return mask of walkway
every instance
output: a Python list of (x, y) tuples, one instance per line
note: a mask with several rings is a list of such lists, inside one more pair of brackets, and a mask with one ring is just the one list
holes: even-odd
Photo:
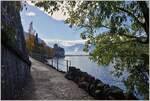
[(66, 79), (64, 76), (64, 74), (59, 72), (40, 62), (32, 58), (29, 59), (32, 61), (31, 74), (32, 77), (29, 83), (25, 89), (24, 90), (24, 95), (19, 99), (32, 100), (66, 100), (73, 100), (71, 99), (78, 100), (84, 100), (89, 99), (89, 100), (93, 99), (92, 97), (88, 95), (88, 93), (78, 87), (75, 83), (71, 81)]

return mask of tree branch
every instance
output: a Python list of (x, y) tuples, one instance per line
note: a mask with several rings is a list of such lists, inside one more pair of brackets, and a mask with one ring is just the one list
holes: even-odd
[(147, 39), (146, 37), (138, 37), (126, 34), (117, 34), (123, 36), (124, 36), (128, 38), (135, 39), (135, 41), (145, 44), (147, 44), (147, 41), (142, 41), (142, 39), (146, 38), (144, 39), (148, 40)]
[(116, 6), (117, 9), (124, 12), (128, 14), (128, 15), (133, 17), (137, 23), (138, 23), (143, 27), (144, 27), (143, 23), (141, 23), (135, 15), (131, 12), (130, 11), (123, 8), (119, 7)]
[(109, 41), (109, 42), (104, 43), (102, 44), (111, 45), (120, 45), (125, 44), (131, 42), (135, 42), (137, 40), (128, 40), (128, 41), (116, 42)]
[(112, 29), (110, 27), (103, 25), (100, 26), (103, 27), (104, 27), (108, 29)]
[(141, 12), (142, 12), (145, 19), (145, 23), (143, 25), (144, 28), (146, 33), (147, 33), (147, 38), (146, 42), (149, 43), (149, 9), (146, 3), (146, 1), (138, 1), (139, 7), (140, 5)]
[[(82, 25), (84, 24), (80, 25), (80, 28), (84, 27), (91, 28), (93, 26), (87, 25)], [(112, 29), (108, 26), (102, 25), (99, 27), (104, 27), (108, 29)]]

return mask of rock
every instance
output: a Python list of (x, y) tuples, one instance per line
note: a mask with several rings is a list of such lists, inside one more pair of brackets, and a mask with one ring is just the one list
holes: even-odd
[(79, 85), (79, 87), (87, 91), (88, 91), (89, 83), (87, 82), (80, 82)]
[(84, 81), (88, 82), (89, 80), (89, 75), (85, 72), (80, 72), (80, 76), (83, 77), (84, 77)]
[(96, 84), (96, 89), (100, 89), (103, 90), (104, 88), (104, 84), (99, 82), (99, 83)]
[(109, 95), (113, 97), (117, 100), (121, 100), (125, 99), (125, 97), (122, 90), (119, 88), (115, 86), (111, 86), (110, 88), (111, 92), (110, 90)]
[(109, 95), (109, 94), (111, 90), (112, 89), (108, 86), (110, 85), (104, 84), (104, 88), (103, 92), (107, 95)]
[(98, 81), (99, 80), (92, 79), (95, 81), (92, 81), (89, 87), (89, 93), (93, 96), (97, 96), (95, 94), (95, 90), (97, 94), (98, 91), (102, 91), (103, 89), (104, 84), (103, 83)]
[(131, 93), (125, 93), (124, 95), (126, 100), (139, 100)]
[(77, 69), (75, 67), (71, 66), (69, 68), (69, 72), (73, 72)]
[(65, 77), (70, 80), (73, 80), (72, 76), (68, 74), (66, 74)]
[(95, 95), (95, 84), (93, 83), (94, 84), (90, 84), (89, 87), (89, 94), (93, 96)]
[(108, 95), (107, 99), (110, 100), (115, 100), (115, 98), (109, 95)]
[[(112, 86), (110, 87), (109, 85), (105, 84), (100, 80), (96, 79), (90, 75), (85, 72), (80, 71), (80, 69), (76, 69), (75, 67), (69, 67), (69, 70), (66, 76), (66, 78), (70, 79), (71, 80), (72, 80), (78, 84), (78, 86), (86, 91), (92, 96), (97, 99), (104, 100), (108, 99), (113, 100), (120, 100), (125, 99), (125, 97), (123, 92), (124, 91), (119, 88), (114, 86)], [(132, 99), (132, 97), (129, 98), (129, 96), (127, 96), (127, 99)]]
[(103, 83), (101, 80), (97, 79), (95, 81), (96, 84), (101, 83)]
[(79, 82), (81, 75), (81, 73), (79, 69), (78, 69), (76, 70), (74, 71), (76, 72), (72, 72), (73, 80), (74, 81), (77, 83)]
[(112, 86), (110, 87), (113, 92), (123, 92), (123, 90), (115, 86)]
[(75, 83), (79, 84), (79, 82), (80, 78), (76, 76), (75, 76), (73, 80), (74, 80)]
[(85, 77), (80, 77), (79, 80), (79, 82), (81, 82), (85, 81)]
[(90, 84), (91, 83), (95, 82), (95, 78), (91, 76), (90, 80)]
[(105, 100), (106, 98), (106, 94), (102, 92), (104, 91), (101, 90), (95, 90), (94, 98), (95, 97), (97, 99), (101, 100)]

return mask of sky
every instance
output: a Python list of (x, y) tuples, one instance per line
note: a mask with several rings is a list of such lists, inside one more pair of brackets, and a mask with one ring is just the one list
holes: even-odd
[[(76, 43), (84, 43), (85, 41), (80, 38), (80, 33), (83, 31), (76, 29), (78, 28), (70, 28), (69, 25), (68, 25), (64, 23), (64, 19), (66, 19), (66, 16), (63, 15), (61, 11), (54, 12), (53, 16), (50, 16), (49, 14), (34, 6), (33, 5), (32, 3), (28, 1), (28, 4), (26, 6), (27, 9), (26, 10), (24, 6), (23, 8), (24, 9), (20, 12), (22, 24), (24, 29), (24, 31), (28, 32), (29, 26), (30, 23), (33, 22), (33, 28), (41, 39), (42, 39), (47, 43), (60, 43), (64, 45), (69, 45), (67, 46), (74, 45)], [(109, 29), (101, 28), (99, 29), (98, 29), (96, 33), (94, 33), (95, 35), (99, 34), (108, 30)], [(124, 24), (130, 25), (130, 18), (128, 16), (126, 23)]]
[(69, 45), (76, 43), (84, 43), (84, 39), (83, 41), (80, 37), (80, 31), (75, 28), (71, 28), (66, 24), (64, 23), (64, 19), (65, 17), (60, 13), (62, 12), (57, 12), (54, 16), (50, 16), (38, 8), (32, 5), (27, 4), (26, 7), (27, 7), (27, 11), (24, 6), (23, 8), (24, 9), (20, 12), (22, 24), (24, 29), (24, 31), (28, 32), (29, 27), (29, 23), (30, 24), (32, 20), (33, 22), (33, 29), (37, 32), (39, 37), (45, 41), (48, 42), (53, 42), (53, 44), (56, 40), (56, 44), (58, 42), (60, 42), (65, 45)]

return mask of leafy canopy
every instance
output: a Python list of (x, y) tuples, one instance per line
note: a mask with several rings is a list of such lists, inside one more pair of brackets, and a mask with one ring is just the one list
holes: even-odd
[(118, 75), (121, 75), (122, 71), (128, 70), (129, 76), (125, 83), (128, 87), (129, 92), (138, 92), (142, 95), (144, 95), (145, 99), (148, 99), (148, 71), (149, 65), (148, 61), (149, 53), (148, 55), (149, 48), (148, 50), (149, 40), (149, 10), (148, 1), (63, 1), (65, 2), (59, 1), (56, 2), (52, 1), (42, 1), (38, 2), (35, 2), (37, 7), (42, 7), (48, 12), (52, 14), (56, 11), (60, 9), (64, 9), (64, 15), (67, 14), (68, 18), (64, 21), (71, 26), (79, 26), (77, 27), (85, 30), (81, 34), (81, 38), (88, 40), (85, 45), (85, 51), (87, 51), (90, 46), (94, 45), (95, 47), (94, 51), (91, 54), (91, 59), (92, 59), (99, 64), (108, 64), (111, 62), (115, 62), (115, 67), (117, 72), (114, 72)]

